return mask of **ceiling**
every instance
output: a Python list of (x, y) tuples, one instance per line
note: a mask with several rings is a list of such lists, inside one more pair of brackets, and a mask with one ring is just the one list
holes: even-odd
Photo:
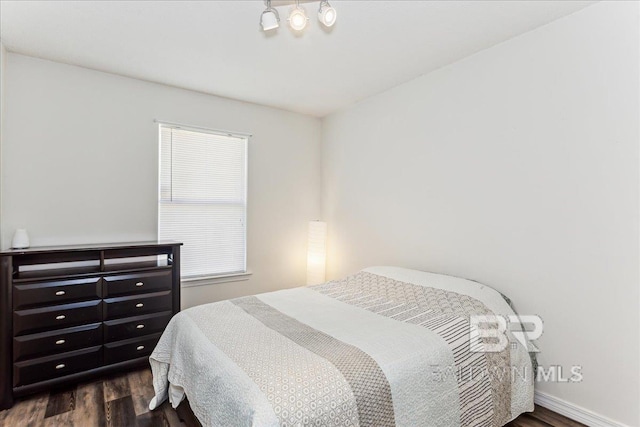
[(586, 7), (592, 1), (363, 1), (332, 1), (338, 13), (338, 21), (331, 30), (321, 28), (316, 16), (318, 3), (303, 3), (310, 17), (309, 25), (301, 35), (293, 34), (286, 22), (289, 6), (278, 6), (282, 23), (276, 34), (268, 35), (260, 30), (258, 19), (265, 5), (260, 0), (228, 1), (0, 1), (0, 38), (9, 51), (279, 108), (320, 117), (508, 39)]

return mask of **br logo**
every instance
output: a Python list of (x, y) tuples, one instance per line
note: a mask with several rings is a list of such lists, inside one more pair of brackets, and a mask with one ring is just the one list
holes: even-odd
[(538, 348), (530, 341), (538, 339), (543, 334), (543, 321), (538, 315), (509, 315), (505, 316), (499, 315), (474, 315), (470, 317), (469, 344), (472, 352), (502, 352), (509, 344), (516, 345), (515, 340), (521, 344), (530, 352), (539, 352)]

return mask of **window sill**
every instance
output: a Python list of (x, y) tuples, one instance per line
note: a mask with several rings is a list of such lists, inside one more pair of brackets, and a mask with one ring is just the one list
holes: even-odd
[(213, 276), (193, 277), (181, 278), (181, 287), (183, 288), (201, 286), (223, 283), (231, 282), (244, 281), (248, 280), (252, 274), (250, 270), (246, 272), (221, 275)]

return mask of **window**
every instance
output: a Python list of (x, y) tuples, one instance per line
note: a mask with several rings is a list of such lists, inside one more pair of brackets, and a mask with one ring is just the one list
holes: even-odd
[(194, 130), (160, 124), (160, 174), (158, 235), (160, 240), (172, 240), (182, 242), (181, 273), (183, 278), (199, 278), (246, 273), (247, 141), (247, 137), (217, 134), (213, 132)]

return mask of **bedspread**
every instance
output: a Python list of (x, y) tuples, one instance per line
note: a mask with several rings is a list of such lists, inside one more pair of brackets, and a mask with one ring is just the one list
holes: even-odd
[(501, 426), (523, 412), (533, 410), (533, 385), (530, 359), (524, 346), (515, 341), (501, 351), (478, 351), (470, 346), (470, 317), (476, 315), (509, 315), (514, 313), (498, 292), (481, 284), (453, 277), (390, 267), (376, 267), (364, 270), (346, 278), (315, 286), (290, 289), (193, 307), (178, 314), (170, 322), (150, 358), (156, 394), (150, 405), (152, 409), (168, 398), (175, 408), (186, 394), (194, 413), (204, 426), (307, 426)]

